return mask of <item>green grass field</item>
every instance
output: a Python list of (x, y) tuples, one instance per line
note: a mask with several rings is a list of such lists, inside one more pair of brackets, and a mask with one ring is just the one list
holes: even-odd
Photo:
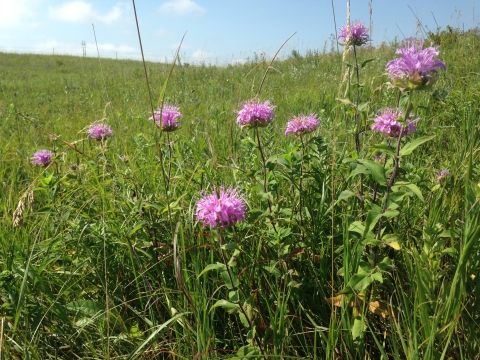
[[(380, 108), (405, 106), (407, 100), (397, 88), (388, 88), (385, 66), (395, 55), (398, 44), (376, 48), (356, 49), (360, 70), (357, 82), (353, 52), (293, 54), (288, 60), (221, 67), (172, 64), (146, 63), (150, 91), (147, 87), (143, 64), (136, 61), (0, 53), (0, 359), (479, 359), (480, 350), (480, 162), (480, 38), (477, 32), (445, 31), (430, 35), (440, 46), (440, 58), (447, 66), (429, 91), (412, 91), (411, 101), (419, 130), (399, 142), (400, 154), (395, 156), (395, 143), (370, 130)], [(247, 203), (247, 219), (221, 231), (202, 226), (196, 219), (196, 203), (203, 195), (221, 187), (237, 187)], [(268, 127), (250, 130), (237, 126), (235, 111), (260, 92), (259, 98), (274, 103), (276, 117)], [(178, 106), (183, 115), (178, 131), (162, 134), (149, 119), (160, 100)], [(286, 122), (295, 115), (316, 113), (322, 125), (313, 133), (298, 137), (284, 135)], [(88, 139), (86, 130), (93, 122), (106, 122), (114, 135), (104, 142)], [(48, 167), (33, 166), (30, 159), (39, 148), (54, 151), (55, 159)], [(437, 181), (437, 172), (448, 168), (450, 175)], [(371, 155), (383, 155), (381, 163), (374, 162)], [(355, 136), (361, 141), (360, 151), (356, 151)]]

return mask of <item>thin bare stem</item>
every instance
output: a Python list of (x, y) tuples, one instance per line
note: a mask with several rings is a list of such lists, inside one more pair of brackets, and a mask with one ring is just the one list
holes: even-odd
[[(97, 55), (100, 68), (104, 85), (106, 95), (108, 104), (112, 104), (111, 103), (108, 93), (105, 77), (100, 58), (100, 54), (98, 46), (96, 34), (94, 25), (92, 22), (92, 25), (94, 36), (97, 52)], [(117, 126), (118, 124), (114, 115), (114, 113), (112, 107), (110, 107), (110, 110), (112, 118), (114, 121)]]
[(271, 68), (271, 66), (278, 54), (286, 43), (297, 33), (295, 31), (280, 47), (275, 54), (269, 64), (262, 80), (258, 91), (256, 96), (258, 97), (260, 94), (264, 83), (267, 75), (269, 71)]

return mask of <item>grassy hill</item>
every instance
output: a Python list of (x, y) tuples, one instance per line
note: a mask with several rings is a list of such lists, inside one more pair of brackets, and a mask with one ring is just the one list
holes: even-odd
[[(388, 86), (385, 67), (399, 45), (356, 49), (359, 72), (358, 82), (354, 52), (294, 54), (288, 60), (221, 67), (178, 64), (145, 63), (150, 90), (147, 86), (143, 64), (137, 61), (0, 53), (0, 350), (4, 359), (154, 359), (293, 358), (322, 359), (474, 359), (480, 352), (479, 304), (480, 172), (479, 160), (480, 40), (477, 32), (462, 33), (450, 29), (429, 36), (439, 44), (440, 58), (447, 66), (431, 89), (412, 92), (411, 101), (418, 131), (398, 142), (373, 132), (370, 125), (383, 107), (407, 107), (406, 93)], [(195, 219), (198, 199), (221, 188), (236, 187), (248, 208), (246, 220), (226, 229), (211, 229)], [(276, 106), (274, 119), (268, 127), (249, 130), (237, 126), (235, 110), (255, 96)], [(162, 100), (181, 109), (180, 129), (171, 133), (160, 131), (149, 118)], [(317, 114), (321, 124), (315, 132), (298, 137), (284, 135), (287, 121), (300, 114)], [(94, 122), (108, 123), (114, 135), (104, 142), (88, 139), (87, 128)], [(39, 148), (54, 152), (54, 161), (46, 167), (33, 166), (30, 159)], [(437, 178), (441, 169), (448, 169), (449, 175)]]

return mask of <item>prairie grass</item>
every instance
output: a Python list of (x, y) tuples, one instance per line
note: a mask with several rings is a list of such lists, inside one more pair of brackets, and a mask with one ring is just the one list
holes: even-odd
[[(435, 135), (402, 159), (394, 200), (400, 211), (383, 221), (382, 244), (369, 239), (356, 225), (378, 229), (372, 219), (386, 191), (382, 175), (364, 171), (363, 206), (358, 199), (359, 182), (353, 171), (372, 155), (389, 149), (369, 128), (379, 108), (396, 105), (399, 93), (386, 87), (385, 64), (395, 56), (396, 44), (379, 48), (369, 47), (356, 51), (361, 62), (368, 59), (356, 83), (352, 52), (343, 63), (341, 53), (312, 53), (273, 63), (259, 97), (276, 105), (276, 119), (255, 138), (255, 132), (237, 127), (234, 110), (256, 95), (269, 63), (257, 62), (224, 67), (187, 65), (179, 59), (168, 80), (164, 103), (176, 104), (182, 113), (180, 130), (167, 135), (154, 127), (149, 98), (158, 99), (172, 65), (147, 62), (151, 91), (146, 86), (141, 62), (103, 59), (101, 71), (97, 59), (61, 56), (0, 54), (0, 277), (1, 357), (5, 359), (221, 359), (225, 358), (320, 359), (477, 359), (480, 352), (479, 304), (480, 172), (479, 160), (480, 40), (477, 32), (465, 32), (440, 47), (440, 57), (448, 66), (431, 90), (413, 93), (414, 114), (421, 118), (414, 139)], [(204, 192), (220, 186), (233, 186), (241, 190), (249, 208), (247, 220), (219, 233), (195, 221), (195, 204)], [(313, 134), (300, 139), (284, 136), (286, 121), (297, 114), (318, 114), (322, 126)], [(101, 143), (87, 138), (86, 128), (97, 120), (110, 124), (115, 136)], [(29, 159), (40, 147), (56, 152), (55, 161), (45, 168), (31, 166)], [(358, 91), (361, 101), (360, 124), (361, 152), (355, 151), (355, 113), (345, 99), (354, 99)], [(447, 167), (451, 175), (437, 182), (436, 172)], [(382, 172), (386, 179), (392, 172), (391, 158)], [(259, 152), (257, 140), (261, 141), (265, 163)], [(228, 266), (222, 262), (222, 250), (227, 254)], [(219, 247), (219, 236), (223, 236), (224, 248)]]

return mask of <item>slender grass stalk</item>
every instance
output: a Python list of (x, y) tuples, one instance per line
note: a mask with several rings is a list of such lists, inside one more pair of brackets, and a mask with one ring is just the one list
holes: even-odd
[[(92, 26), (96, 47), (97, 51), (97, 55), (103, 82), (104, 86), (104, 90), (106, 95), (108, 105), (109, 104), (111, 104), (110, 98), (108, 92), (108, 90), (103, 69), (100, 57), (100, 54), (98, 46), (96, 34), (94, 25), (92, 22)], [(110, 105), (110, 111), (112, 118), (118, 127), (118, 123), (114, 115), (114, 113), (112, 108)]]
[(3, 315), (2, 318), (0, 328), (0, 360), (2, 360), (3, 356), (3, 342), (4, 326), (4, 322), (5, 318)]

